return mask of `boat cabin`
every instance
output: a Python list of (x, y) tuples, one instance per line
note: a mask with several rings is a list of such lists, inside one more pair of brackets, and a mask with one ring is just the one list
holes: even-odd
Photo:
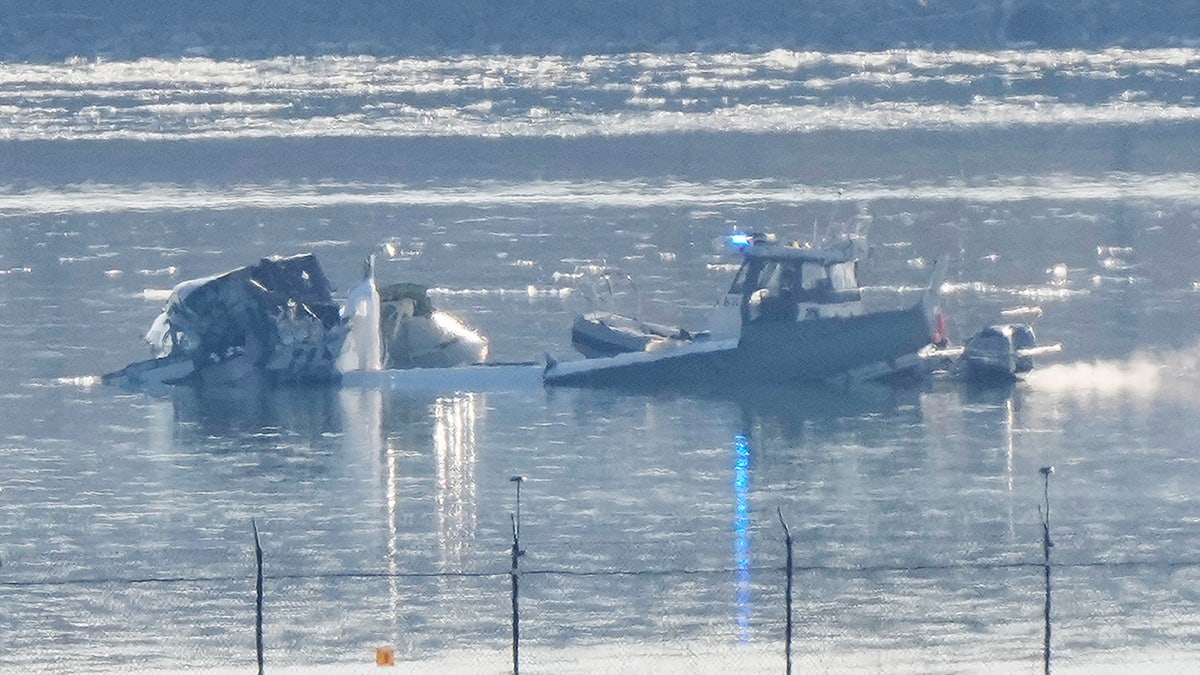
[(794, 321), (821, 318), (853, 316), (862, 313), (861, 292), (857, 277), (857, 256), (853, 246), (841, 246), (833, 248), (817, 248), (767, 243), (750, 246), (745, 250), (743, 262), (727, 295), (727, 305), (735, 300), (741, 311), (742, 324), (757, 321)]

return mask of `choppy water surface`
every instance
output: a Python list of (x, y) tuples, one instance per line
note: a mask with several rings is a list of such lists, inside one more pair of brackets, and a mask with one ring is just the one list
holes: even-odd
[[(824, 671), (1040, 671), (1042, 642), (1041, 466), (1053, 465), (1055, 670), (1184, 665), (1200, 640), (1197, 395), (1200, 391), (1200, 168), (1195, 157), (1200, 51), (1158, 51), (945, 53), (620, 55), (580, 59), (481, 56), (450, 60), (343, 58), (226, 62), (203, 60), (0, 65), (0, 369), (0, 671), (214, 668), (253, 663), (253, 518), (267, 554), (267, 661), (278, 666), (373, 665), (374, 648), (387, 645), (415, 669), (503, 672), (508, 666), (508, 572), (515, 475), (521, 475), (523, 654), (530, 668), (561, 672), (782, 668), (783, 543), (777, 508), (796, 537), (798, 667)], [(846, 226), (866, 231), (875, 247), (861, 271), (873, 306), (913, 302), (938, 255), (954, 256), (945, 305), (958, 340), (1013, 308), (1040, 308), (1038, 334), (1065, 349), (1012, 389), (978, 390), (944, 380), (914, 387), (765, 391), (718, 397), (559, 390), (383, 392), (362, 389), (148, 394), (100, 387), (94, 377), (145, 355), (139, 341), (172, 284), (274, 255), (314, 250), (337, 288), (349, 289), (367, 252), (380, 254), (380, 278), (429, 283), (437, 303), (489, 334), (497, 360), (570, 358), (568, 323), (585, 304), (576, 282), (584, 269), (613, 265), (638, 280), (645, 318), (699, 325), (733, 270), (711, 243), (736, 225), (805, 240)]]

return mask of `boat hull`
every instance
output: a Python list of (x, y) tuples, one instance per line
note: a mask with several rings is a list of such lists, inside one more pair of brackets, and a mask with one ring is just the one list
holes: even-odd
[(748, 323), (737, 341), (697, 341), (661, 349), (591, 360), (550, 364), (544, 376), (546, 384), (558, 386), (611, 387), (645, 390), (676, 388), (691, 389), (752, 385), (823, 382), (874, 364), (891, 362), (917, 352), (933, 340), (929, 314), (923, 302), (907, 309), (876, 312), (851, 317)]
[(1010, 383), (1017, 379), (1016, 371), (1013, 366), (1011, 355), (994, 355), (964, 354), (960, 367), (964, 376), (968, 381), (982, 384), (993, 383)]

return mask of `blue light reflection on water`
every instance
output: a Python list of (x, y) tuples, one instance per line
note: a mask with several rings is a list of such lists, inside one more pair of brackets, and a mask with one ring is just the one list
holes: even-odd
[(735, 458), (733, 483), (735, 504), (734, 531), (735, 582), (737, 611), (736, 619), (739, 630), (739, 640), (743, 643), (749, 643), (751, 636), (750, 620), (751, 608), (750, 572), (751, 562), (749, 535), (750, 520), (749, 509), (749, 483), (750, 445), (746, 436), (739, 434), (734, 439)]

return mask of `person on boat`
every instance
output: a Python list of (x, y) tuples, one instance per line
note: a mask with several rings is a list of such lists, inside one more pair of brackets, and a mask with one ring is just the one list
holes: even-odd
[(751, 303), (758, 307), (753, 320), (764, 321), (796, 321), (798, 314), (798, 302), (803, 292), (799, 267), (785, 265), (778, 263), (767, 263), (774, 269), (766, 268), (760, 276), (762, 286), (751, 295)]

